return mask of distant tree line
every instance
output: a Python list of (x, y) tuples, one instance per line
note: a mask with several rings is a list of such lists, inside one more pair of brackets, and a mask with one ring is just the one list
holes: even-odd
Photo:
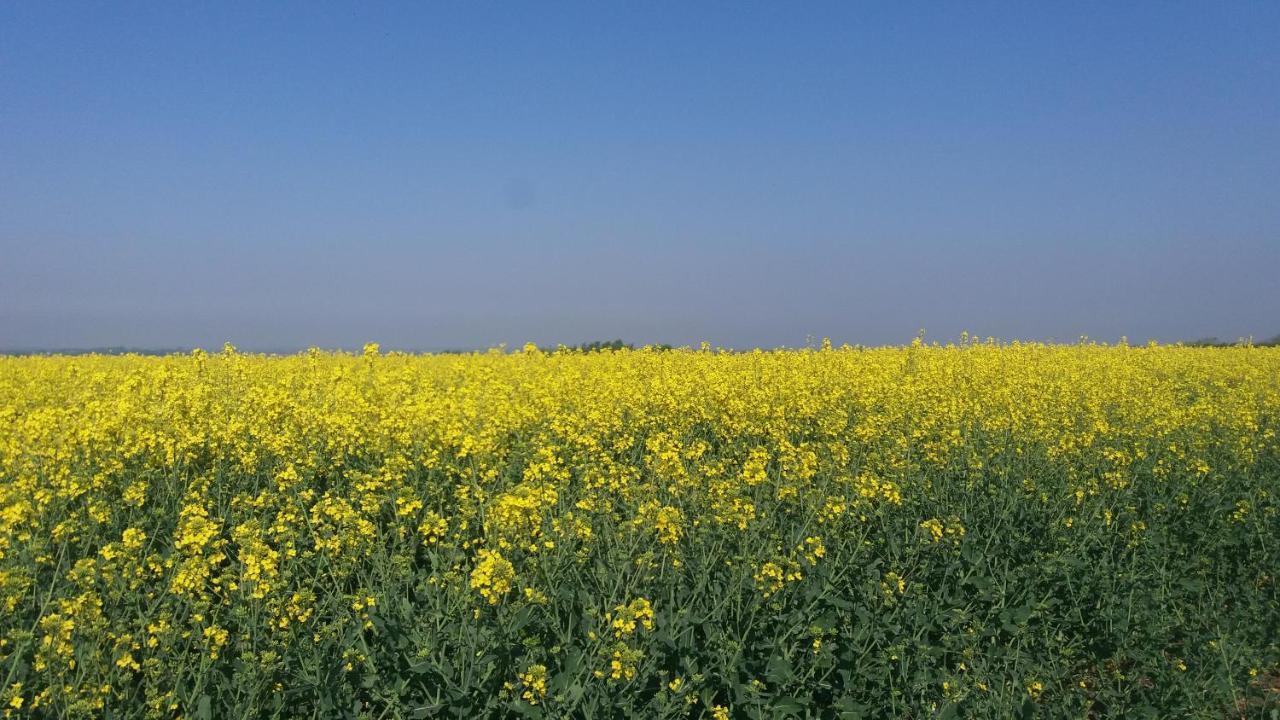
[(1207, 337), (1201, 338), (1184, 343), (1184, 345), (1195, 347), (1226, 347), (1241, 346), (1247, 344), (1251, 344), (1258, 347), (1275, 347), (1280, 346), (1280, 334), (1263, 341), (1255, 341), (1248, 343), (1244, 340), (1239, 340), (1232, 342), (1221, 341), (1216, 337)]
[[(594, 353), (607, 350), (612, 351), (617, 351), (625, 349), (630, 350), (636, 349), (635, 345), (619, 339), (611, 340), (595, 340), (574, 345), (542, 348), (545, 352), (553, 352), (559, 350), (567, 350), (571, 352), (586, 353)], [(672, 350), (673, 346), (666, 344), (655, 344), (647, 347), (659, 350)]]
[[(22, 348), (0, 349), (0, 355), (86, 355), (90, 354), (111, 355), (133, 354), (155, 356), (190, 353), (190, 348), (146, 348), (114, 346), (90, 348)], [(618, 339), (609, 340), (595, 340), (574, 345), (546, 346), (539, 348), (545, 352), (567, 351), (578, 353), (595, 353), (604, 351), (635, 350), (637, 345)], [(1187, 347), (1235, 347), (1251, 344), (1256, 347), (1280, 347), (1280, 334), (1264, 340), (1250, 342), (1244, 339), (1232, 341), (1223, 341), (1216, 337), (1210, 336), (1182, 342)], [(470, 354), (478, 350), (463, 347), (429, 351), (434, 354)], [(674, 346), (664, 343), (646, 346), (655, 350), (673, 350)], [(277, 350), (270, 354), (286, 355), (295, 351)]]

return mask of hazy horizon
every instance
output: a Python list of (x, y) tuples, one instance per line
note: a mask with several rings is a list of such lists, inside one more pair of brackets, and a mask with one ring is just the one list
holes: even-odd
[(603, 340), (744, 348), (805, 345), (807, 337), (868, 346), (908, 342), (921, 328), (941, 342), (969, 333), (1008, 339), (1187, 341), (1203, 337), (1267, 339), (1280, 327), (1280, 3), (1207, 3), (901, 5), (446, 5), (375, 7), (335, 4), (123, 5), (10, 3), (0, 10), (0, 350), (112, 347), (286, 349), (381, 346), (435, 351)]
[[(1007, 344), (1018, 342), (1065, 345), (1090, 344), (1142, 346), (1152, 342), (1162, 345), (1197, 345), (1208, 344), (1224, 346), (1248, 343), (1269, 346), (1280, 344), (1280, 335), (1227, 338), (1209, 336), (1166, 342), (1122, 336), (1118, 338), (1099, 338), (1088, 336), (1073, 338), (999, 338), (992, 336), (965, 335), (943, 338), (918, 333), (907, 340), (880, 343), (838, 342), (828, 337), (809, 337), (799, 344), (735, 346), (708, 344), (711, 349), (737, 352), (818, 349), (828, 342), (835, 348), (847, 347), (862, 348), (906, 347), (919, 337), (926, 345), (960, 346), (968, 342)], [(236, 352), (282, 356), (300, 354), (315, 349), (325, 352), (362, 353), (369, 343), (376, 343), (381, 354), (395, 352), (413, 354), (459, 354), (484, 353), (498, 350), (510, 353), (522, 353), (525, 343), (501, 343), (490, 346), (454, 347), (390, 346), (369, 338), (365, 343), (327, 346), (241, 346), (230, 343)], [(223, 352), (224, 344), (170, 346), (147, 346), (21, 347), (0, 348), (0, 356), (47, 355), (125, 354), (155, 355), (186, 354), (198, 349), (212, 353)], [(620, 342), (634, 349), (648, 348), (701, 349), (703, 342), (675, 344), (654, 341), (633, 342), (623, 338), (596, 338), (591, 340), (540, 344), (542, 350), (551, 351), (563, 346), (574, 349), (596, 342), (605, 343)]]

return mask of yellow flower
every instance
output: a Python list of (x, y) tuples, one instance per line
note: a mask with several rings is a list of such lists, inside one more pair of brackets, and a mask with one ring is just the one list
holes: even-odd
[(447, 522), (445, 518), (433, 511), (427, 513), (417, 530), (427, 544), (434, 544), (438, 543), (440, 539), (444, 537), (448, 528)]
[(937, 543), (947, 540), (953, 543), (958, 543), (965, 534), (965, 529), (957, 517), (953, 516), (945, 522), (937, 518), (931, 518), (921, 522), (920, 527), (928, 532), (927, 541)]
[(547, 669), (545, 665), (537, 664), (529, 666), (524, 672), (517, 674), (524, 689), (520, 696), (531, 705), (536, 705), (547, 695)]
[(470, 574), (470, 587), (480, 593), (490, 605), (495, 605), (511, 590), (515, 575), (514, 566), (498, 552), (482, 548), (478, 553), (479, 561)]
[(887, 603), (891, 604), (896, 602), (897, 596), (905, 593), (906, 587), (905, 579), (897, 573), (893, 571), (888, 571), (884, 575), (880, 584), (882, 595)]
[(682, 532), (683, 518), (682, 514), (677, 508), (670, 506), (662, 506), (653, 513), (653, 526), (657, 534), (659, 542), (666, 544), (674, 544), (679, 541)]
[(228, 630), (215, 625), (204, 628), (203, 635), (206, 641), (208, 647), (210, 659), (218, 659), (222, 650), (228, 642), (229, 634)]
[(648, 598), (637, 598), (626, 604), (618, 605), (613, 611), (611, 625), (617, 638), (623, 638), (636, 632), (637, 625), (646, 630), (652, 630), (654, 626), (654, 613)]
[(784, 571), (779, 565), (773, 562), (766, 562), (757, 569), (753, 577), (759, 590), (766, 599), (778, 591), (784, 586)]
[(610, 666), (609, 679), (614, 681), (635, 679), (638, 672), (638, 663), (644, 658), (644, 653), (640, 649), (632, 647), (623, 642), (619, 642), (614, 645), (610, 659)]
[(816, 565), (821, 558), (825, 557), (826, 553), (826, 549), (821, 537), (816, 537), (813, 536), (805, 538), (803, 549), (806, 561), (811, 565)]

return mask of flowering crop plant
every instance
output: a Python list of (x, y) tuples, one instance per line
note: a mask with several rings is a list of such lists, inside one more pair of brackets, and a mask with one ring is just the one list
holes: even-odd
[(225, 351), (165, 356), (0, 357), (0, 710), (5, 717), (308, 718), (580, 718), (1271, 717), (1280, 705), (1280, 349), (1002, 343), (965, 339), (957, 344), (742, 352), (656, 349), (419, 355), (366, 351), (268, 356)]

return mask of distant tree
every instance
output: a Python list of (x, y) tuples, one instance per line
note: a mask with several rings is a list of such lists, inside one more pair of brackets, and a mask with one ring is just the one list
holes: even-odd
[[(1249, 342), (1243, 338), (1234, 342), (1225, 342), (1216, 337), (1211, 336), (1189, 341), (1183, 344), (1190, 347), (1226, 347), (1243, 346)], [(1256, 347), (1273, 347), (1280, 346), (1280, 334), (1263, 341), (1255, 341), (1251, 344)]]
[[(573, 345), (554, 347), (545, 347), (539, 348), (544, 352), (554, 352), (558, 350), (580, 353), (595, 353), (605, 351), (636, 350), (636, 345), (617, 338), (612, 340), (596, 340)], [(663, 343), (648, 345), (647, 347), (653, 350), (673, 350), (673, 345)]]
[(619, 338), (609, 341), (602, 341), (598, 340), (585, 343), (572, 347), (573, 350), (586, 353), (599, 352), (605, 350), (611, 350), (615, 351), (623, 349), (634, 349), (633, 344), (625, 343)]
[(1193, 347), (1220, 347), (1224, 345), (1216, 336), (1209, 336), (1200, 338), (1184, 343), (1185, 345)]

